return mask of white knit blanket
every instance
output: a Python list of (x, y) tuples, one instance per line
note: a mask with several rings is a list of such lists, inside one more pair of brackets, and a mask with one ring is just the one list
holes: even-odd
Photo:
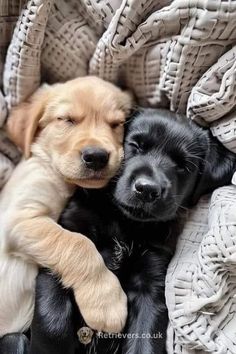
[(168, 353), (200, 353), (195, 349), (201, 349), (205, 352), (221, 354), (236, 353), (236, 230), (236, 186), (233, 185), (217, 189), (211, 197), (204, 197), (196, 208), (190, 212), (189, 219), (178, 243), (177, 251), (169, 266), (166, 282), (166, 297), (169, 310), (170, 322), (168, 334)]
[[(30, 0), (26, 1), (12, 0), (2, 0), (0, 4), (0, 94), (0, 127), (7, 117), (7, 109), (23, 100), (37, 88), (41, 81), (55, 82), (89, 74), (94, 74), (111, 81), (122, 83), (134, 91), (140, 105), (153, 107), (162, 106), (187, 114), (189, 118), (197, 120), (201, 124), (208, 124), (214, 135), (231, 150), (236, 152), (236, 114), (233, 109), (236, 103), (236, 0), (57, 0)], [(215, 191), (210, 202), (205, 197), (189, 215), (189, 220), (179, 241), (176, 254), (169, 267), (166, 294), (170, 320), (168, 335), (168, 352), (190, 354), (207, 352), (220, 353), (236, 353), (235, 279), (236, 259), (236, 187), (230, 186)], [(8, 178), (19, 156), (2, 131), (0, 135), (0, 189)]]

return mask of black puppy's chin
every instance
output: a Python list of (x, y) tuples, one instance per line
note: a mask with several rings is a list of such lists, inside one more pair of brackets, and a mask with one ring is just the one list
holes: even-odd
[(124, 203), (114, 197), (113, 201), (114, 201), (116, 205), (126, 217), (132, 220), (140, 222), (165, 222), (171, 220), (175, 218), (177, 212), (177, 208), (169, 208), (160, 212), (156, 212), (158, 211), (152, 213), (146, 210), (145, 205), (142, 206), (144, 207), (136, 206), (131, 206)]
[(128, 206), (117, 201), (116, 205), (118, 206), (118, 207), (126, 217), (135, 221), (144, 222), (153, 222), (157, 221), (155, 217), (155, 216), (152, 215), (148, 213), (142, 209), (141, 208)]

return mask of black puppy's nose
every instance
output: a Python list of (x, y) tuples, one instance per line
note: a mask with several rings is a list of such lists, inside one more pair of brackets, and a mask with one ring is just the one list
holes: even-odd
[(87, 147), (81, 151), (81, 158), (87, 168), (97, 171), (102, 169), (107, 165), (109, 158), (109, 154), (105, 149), (94, 147)]
[(165, 196), (165, 195), (167, 191), (167, 185), (161, 184), (157, 184), (151, 180), (144, 178), (139, 178), (134, 184), (134, 190), (137, 197), (141, 200), (145, 202), (153, 202), (157, 199)]

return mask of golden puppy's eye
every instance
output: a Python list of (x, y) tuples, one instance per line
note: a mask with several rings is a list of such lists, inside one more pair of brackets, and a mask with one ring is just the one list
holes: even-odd
[(118, 128), (118, 127), (122, 126), (122, 123), (118, 122), (113, 122), (115, 123), (111, 123), (111, 128), (114, 129)]
[(75, 125), (75, 120), (71, 119), (73, 118), (67, 117), (57, 117), (57, 120), (66, 122), (67, 123), (71, 125)]

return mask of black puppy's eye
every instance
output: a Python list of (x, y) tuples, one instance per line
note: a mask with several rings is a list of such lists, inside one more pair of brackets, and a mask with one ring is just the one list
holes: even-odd
[(138, 143), (136, 142), (129, 142), (129, 144), (133, 149), (138, 150), (140, 149), (140, 147)]

